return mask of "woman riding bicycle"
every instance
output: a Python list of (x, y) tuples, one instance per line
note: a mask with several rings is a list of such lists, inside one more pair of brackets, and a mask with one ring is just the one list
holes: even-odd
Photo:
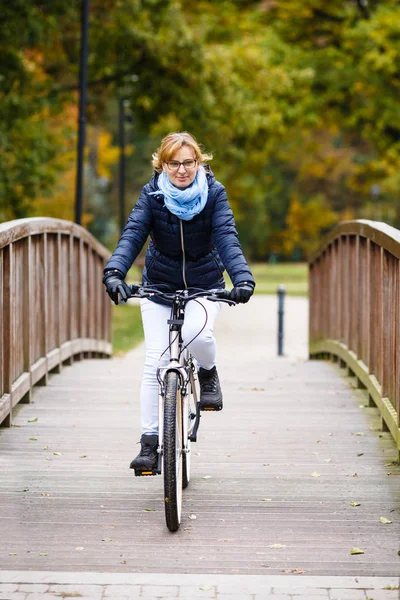
[[(224, 287), (223, 270), (227, 270), (234, 287), (230, 298), (239, 303), (247, 303), (253, 293), (255, 282), (243, 254), (224, 186), (216, 180), (207, 162), (212, 156), (204, 153), (193, 136), (186, 132), (168, 134), (153, 155), (152, 164), (155, 170), (150, 182), (144, 186), (138, 200), (129, 217), (116, 248), (105, 268), (103, 282), (111, 299), (117, 304), (119, 295), (124, 302), (132, 293), (124, 278), (150, 235), (143, 273), (143, 285), (163, 285), (164, 291), (191, 288), (208, 290)], [(167, 321), (170, 315), (170, 307), (167, 302), (156, 298), (140, 300), (146, 349), (145, 365), (140, 394), (142, 435), (140, 453), (129, 466), (136, 470), (151, 470), (157, 461), (158, 429), (158, 392), (157, 367), (168, 361), (169, 331)], [(216, 368), (216, 344), (213, 332), (215, 320), (221, 304), (202, 298), (187, 303), (182, 335), (185, 343), (189, 343), (189, 349), (199, 365), (200, 409), (222, 410), (222, 393)]]

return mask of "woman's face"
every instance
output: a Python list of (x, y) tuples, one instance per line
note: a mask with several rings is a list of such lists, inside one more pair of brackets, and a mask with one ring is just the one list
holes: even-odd
[[(196, 159), (195, 153), (191, 147), (184, 145), (178, 150), (168, 162), (163, 164), (163, 169), (167, 174), (172, 184), (179, 188), (186, 188), (192, 183), (195, 178), (200, 166)], [(189, 165), (191, 160), (193, 162), (193, 166)], [(170, 163), (179, 163), (179, 166)]]

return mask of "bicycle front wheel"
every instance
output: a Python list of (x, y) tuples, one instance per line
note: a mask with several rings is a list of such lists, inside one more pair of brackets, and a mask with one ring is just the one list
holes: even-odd
[(164, 499), (166, 523), (169, 530), (173, 532), (179, 528), (181, 518), (182, 500), (182, 412), (179, 374), (174, 371), (169, 371), (166, 376), (165, 381), (164, 419), (163, 450), (164, 490)]

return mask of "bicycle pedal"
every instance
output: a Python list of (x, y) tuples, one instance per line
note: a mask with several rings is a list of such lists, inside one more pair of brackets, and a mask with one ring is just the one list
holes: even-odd
[(135, 468), (134, 473), (135, 471), (135, 476), (154, 476), (158, 474), (157, 470), (147, 471), (136, 470)]

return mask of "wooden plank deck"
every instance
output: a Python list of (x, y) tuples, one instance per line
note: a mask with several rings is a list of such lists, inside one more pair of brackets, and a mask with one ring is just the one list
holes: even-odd
[[(389, 433), (381, 432), (377, 409), (371, 408), (360, 390), (353, 389), (343, 370), (332, 364), (307, 360), (307, 300), (299, 298), (287, 298), (285, 357), (276, 357), (276, 298), (257, 296), (246, 306), (224, 309), (217, 326), (219, 361), (225, 401), (223, 413), (203, 415), (198, 443), (193, 446), (193, 479), (185, 494), (181, 529), (173, 535), (165, 528), (162, 498), (162, 478), (135, 478), (127, 466), (137, 452), (140, 433), (138, 397), (143, 358), (141, 346), (121, 359), (84, 361), (65, 368), (61, 374), (52, 376), (47, 387), (35, 388), (33, 404), (20, 406), (13, 428), (0, 430), (0, 565), (5, 570), (252, 574), (279, 575), (304, 571), (305, 575), (343, 575), (396, 576), (399, 572), (399, 508), (400, 468), (394, 463), (397, 451)], [(366, 554), (350, 556), (351, 547), (361, 547)], [(391, 525), (380, 523), (380, 516), (392, 521)]]

